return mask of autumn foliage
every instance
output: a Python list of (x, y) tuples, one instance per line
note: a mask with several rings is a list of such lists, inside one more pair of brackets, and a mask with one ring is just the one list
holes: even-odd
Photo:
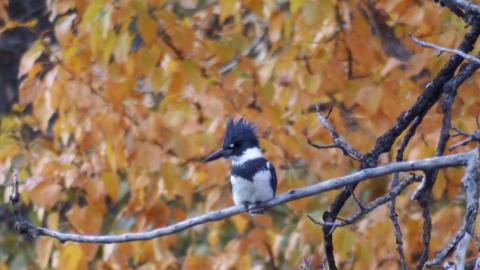
[[(371, 1), (310, 0), (266, 1), (149, 0), (95, 1), (49, 1), (47, 8), (52, 25), (50, 34), (41, 33), (21, 59), (19, 97), (11, 112), (0, 116), (0, 167), (5, 183), (0, 189), (5, 204), (11, 191), (8, 180), (14, 167), (19, 171), (22, 204), (32, 222), (49, 228), (85, 234), (113, 234), (153, 229), (232, 204), (227, 178), (229, 165), (227, 161), (203, 164), (200, 159), (219, 146), (228, 117), (245, 117), (255, 123), (265, 155), (278, 168), (278, 193), (356, 171), (360, 165), (337, 149), (316, 149), (307, 142), (331, 143), (330, 135), (318, 120), (313, 108), (334, 109), (328, 119), (342, 137), (360, 152), (367, 152), (402, 112), (414, 102), (448, 57), (418, 46), (408, 37), (408, 33), (445, 47), (455, 48), (466, 33), (465, 23), (451, 12), (432, 1), (393, 0)], [(265, 215), (253, 217), (243, 214), (152, 240), (109, 245), (64, 243), (48, 237), (24, 238), (3, 223), (0, 228), (0, 269), (40, 268), (77, 269), (293, 269), (309, 261), (315, 267), (321, 265), (324, 256), (322, 228), (306, 218), (305, 213), (320, 218), (339, 191), (332, 191), (272, 208)], [(338, 269), (399, 269), (394, 233), (387, 207), (382, 206), (354, 225), (336, 229), (333, 238)], [(432, 235), (430, 255), (441, 249), (461, 224), (464, 209), (461, 198), (460, 183), (464, 168), (441, 170), (431, 193)], [(415, 184), (397, 197), (397, 209), (402, 230), (407, 264), (414, 266), (422, 249), (422, 216), (418, 203), (409, 199)], [(436, 105), (425, 117), (404, 154), (405, 161), (434, 156), (442, 119), (441, 105)], [(468, 131), (475, 131), (475, 116), (480, 115), (479, 74), (474, 74), (459, 90), (452, 111), (452, 125)], [(356, 198), (366, 203), (389, 191), (390, 176), (360, 184), (355, 191)], [(17, 26), (35, 27), (37, 20), (22, 22), (11, 20), (3, 9), (0, 15), (4, 21), (2, 32)], [(339, 216), (346, 217), (358, 210), (354, 200), (349, 200)], [(393, 152), (381, 156), (379, 163), (383, 164), (395, 159)], [(2, 206), (2, 213), (9, 212), (7, 204)]]

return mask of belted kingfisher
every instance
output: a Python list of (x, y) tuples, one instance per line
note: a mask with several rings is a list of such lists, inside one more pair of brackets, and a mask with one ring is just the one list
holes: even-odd
[(262, 209), (256, 209), (258, 205), (271, 199), (275, 196), (276, 192), (277, 181), (275, 169), (273, 165), (263, 157), (255, 131), (254, 125), (242, 118), (236, 122), (230, 117), (227, 125), (222, 148), (206, 157), (202, 162), (206, 163), (222, 157), (232, 160), (232, 164), (230, 174), (230, 182), (234, 204), (237, 205), (244, 205), (249, 213), (254, 214), (264, 213)]

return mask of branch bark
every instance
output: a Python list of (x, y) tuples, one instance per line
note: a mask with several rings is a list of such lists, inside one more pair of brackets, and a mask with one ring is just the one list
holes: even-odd
[[(448, 167), (465, 166), (474, 154), (474, 151), (464, 153), (413, 161), (398, 162), (373, 168), (368, 168), (345, 176), (334, 178), (301, 188), (291, 190), (280, 195), (260, 206), (262, 208), (270, 208), (290, 201), (315, 195), (327, 191), (343, 187), (364, 181), (371, 178), (386, 175), (397, 172), (423, 170)], [(198, 225), (213, 221), (221, 220), (246, 211), (243, 206), (233, 206), (219, 210), (209, 212), (199, 216), (189, 218), (183, 221), (164, 227), (144, 232), (129, 233), (116, 235), (83, 235), (72, 233), (61, 232), (42, 227), (39, 227), (32, 224), (22, 216), (17, 216), (16, 227), (20, 233), (28, 234), (33, 237), (40, 236), (47, 236), (58, 239), (63, 242), (67, 241), (95, 243), (114, 243), (144, 240), (148, 240), (167, 235), (176, 233)], [(14, 210), (19, 209), (20, 205), (15, 200), (11, 200)], [(11, 197), (15, 199), (18, 195), (18, 191), (14, 192)]]

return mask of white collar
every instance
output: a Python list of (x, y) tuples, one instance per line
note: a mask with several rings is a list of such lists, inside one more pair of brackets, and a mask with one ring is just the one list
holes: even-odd
[(233, 156), (231, 157), (233, 166), (240, 166), (244, 164), (246, 162), (250, 160), (252, 160), (263, 157), (261, 150), (259, 147), (253, 147), (245, 150), (241, 155), (242, 156)]

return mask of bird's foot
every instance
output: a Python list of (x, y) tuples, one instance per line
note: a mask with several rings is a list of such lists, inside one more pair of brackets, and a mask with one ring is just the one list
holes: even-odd
[(248, 209), (248, 213), (253, 216), (259, 214), (264, 214), (264, 209), (262, 206), (261, 208), (262, 202), (254, 202), (256, 203), (251, 203), (247, 209)]

